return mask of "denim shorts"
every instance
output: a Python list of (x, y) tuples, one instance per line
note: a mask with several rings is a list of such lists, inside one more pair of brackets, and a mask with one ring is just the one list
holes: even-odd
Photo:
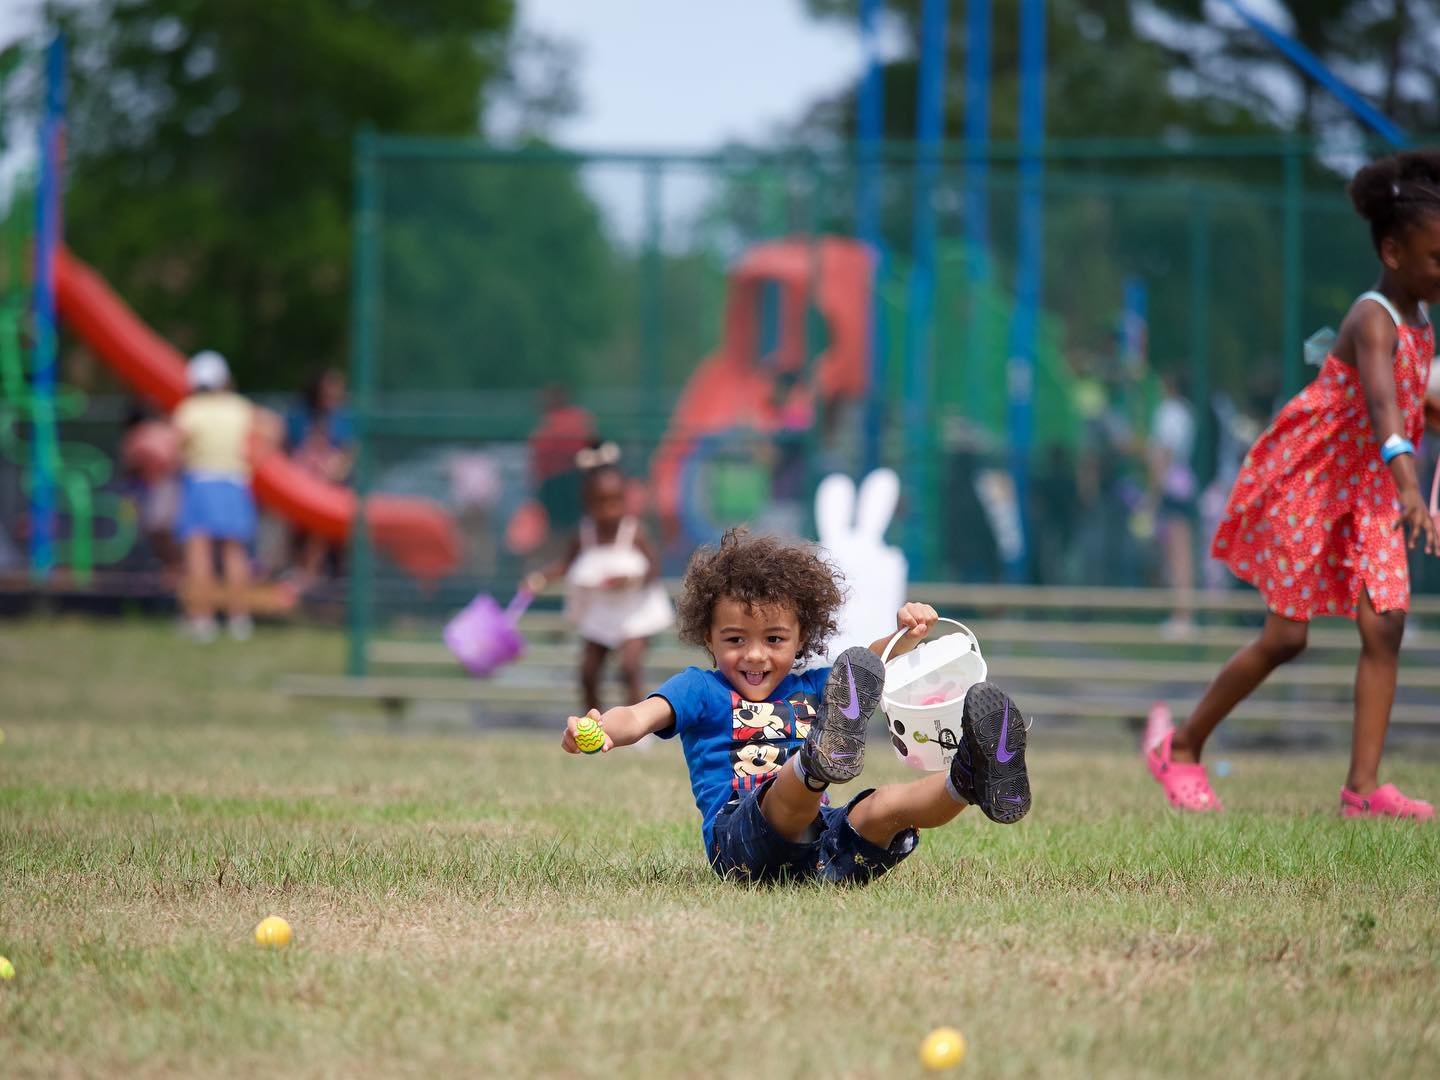
[(181, 542), (193, 535), (200, 535), (219, 540), (230, 540), (248, 543), (254, 538), (257, 518), (254, 500), (249, 485), (238, 480), (201, 476), (186, 473), (182, 478), (175, 534)]
[(883, 848), (861, 836), (849, 822), (850, 809), (873, 793), (873, 787), (858, 794), (842, 809), (822, 804), (815, 822), (813, 839), (798, 843), (780, 836), (764, 817), (759, 803), (769, 785), (765, 785), (727, 803), (713, 822), (709, 859), (712, 868), (724, 878), (746, 881), (806, 880), (812, 878), (838, 883), (865, 884), (885, 873), (909, 855), (919, 843), (918, 830), (908, 829), (895, 836), (888, 848)]

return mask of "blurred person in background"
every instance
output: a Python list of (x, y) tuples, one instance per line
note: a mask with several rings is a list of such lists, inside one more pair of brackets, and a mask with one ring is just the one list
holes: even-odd
[(210, 642), (217, 636), (214, 566), (218, 549), (225, 586), (222, 595), (232, 639), (246, 640), (253, 630), (246, 597), (250, 581), (248, 546), (256, 533), (256, 509), (250, 485), (252, 440), (261, 428), (256, 407), (230, 389), (230, 373), (225, 359), (215, 351), (197, 353), (186, 366), (190, 394), (175, 410), (172, 421), (179, 433), (182, 473), (176, 536), (183, 549), (184, 575), (180, 595), (188, 635), (197, 641)]
[(946, 495), (938, 509), (941, 521), (942, 555), (948, 571), (957, 580), (967, 582), (994, 582), (1000, 580), (1003, 565), (990, 516), (981, 498), (983, 476), (996, 468), (998, 458), (989, 438), (980, 426), (957, 413), (943, 417), (940, 427), (941, 466)]
[(140, 529), (151, 552), (160, 563), (168, 587), (173, 587), (172, 577), (181, 567), (181, 553), (175, 535), (180, 496), (180, 434), (173, 424), (146, 406), (138, 405), (127, 414), (119, 455), (122, 468), (135, 485), (134, 492)]
[(1137, 567), (1142, 563), (1137, 544), (1135, 511), (1143, 498), (1143, 484), (1135, 479), (1136, 436), (1123, 403), (1123, 391), (1117, 383), (1089, 377), (1076, 390), (1076, 409), (1082, 421), (1075, 462), (1077, 526), (1072, 557), (1079, 580), (1091, 584), (1130, 586), (1138, 584)]
[[(1215, 458), (1215, 475), (1200, 497), (1199, 504), (1202, 534), (1213, 537), (1223, 517), (1228, 498), (1248, 450), (1263, 429), (1263, 424), (1240, 410), (1228, 393), (1218, 392), (1212, 396), (1211, 405), (1216, 421), (1218, 435)], [(1205, 588), (1222, 589), (1236, 585), (1236, 580), (1219, 560), (1207, 559), (1202, 562), (1202, 575)]]
[(552, 580), (563, 576), (566, 582), (565, 614), (584, 642), (579, 672), (584, 711), (600, 708), (600, 681), (604, 664), (611, 651), (618, 651), (621, 674), (631, 701), (641, 700), (643, 671), (649, 638), (674, 623), (674, 610), (659, 580), (660, 565), (655, 550), (637, 519), (627, 507), (626, 482), (619, 465), (620, 451), (615, 444), (606, 442), (580, 451), (576, 462), (583, 475), (583, 516), (564, 553), (549, 565), (526, 576), (525, 587), (539, 593)]
[(581, 486), (584, 471), (576, 465), (577, 455), (591, 446), (597, 439), (595, 422), (589, 411), (569, 402), (567, 391), (560, 384), (551, 384), (541, 391), (542, 414), (528, 439), (531, 465), (531, 479), (539, 501), (546, 513), (551, 530), (562, 535), (579, 523), (582, 511)]
[(1076, 534), (1077, 474), (1075, 461), (1068, 448), (1056, 441), (1047, 448), (1044, 468), (1038, 472), (1031, 486), (1030, 505), (1031, 530), (1029, 540), (1032, 579), (1036, 584), (1055, 585), (1065, 582), (1070, 572), (1071, 548)]
[(1161, 627), (1162, 636), (1174, 641), (1194, 636), (1193, 593), (1195, 583), (1194, 522), (1196, 511), (1197, 483), (1192, 463), (1196, 436), (1196, 418), (1177, 375), (1171, 371), (1160, 373), (1162, 393), (1152, 417), (1148, 450), (1148, 487), (1146, 503), (1153, 515), (1155, 537), (1161, 549), (1164, 584), (1176, 594), (1171, 616)]
[[(355, 457), (352, 420), (345, 406), (346, 384), (344, 375), (337, 369), (327, 368), (312, 378), (303, 389), (301, 408), (293, 411), (286, 417), (286, 449), (295, 462), (308, 473), (328, 483), (345, 485), (350, 479)], [(337, 564), (342, 548), (314, 533), (300, 533), (295, 539), (293, 582), (298, 592), (303, 593), (315, 584), (329, 564)]]

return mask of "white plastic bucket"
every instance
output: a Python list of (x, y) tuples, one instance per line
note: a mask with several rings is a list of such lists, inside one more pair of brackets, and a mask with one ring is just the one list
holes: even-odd
[(971, 687), (987, 678), (988, 669), (973, 631), (960, 622), (942, 617), (913, 649), (891, 660), (891, 650), (910, 629), (901, 629), (890, 640), (881, 656), (886, 672), (882, 701), (893, 749), (905, 764), (927, 771), (938, 771), (948, 768), (962, 730), (964, 698)]

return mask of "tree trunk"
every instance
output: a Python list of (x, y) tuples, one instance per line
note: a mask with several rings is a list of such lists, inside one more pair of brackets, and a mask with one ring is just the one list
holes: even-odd
[(1405, 34), (1409, 21), (1408, 0), (1395, 0), (1394, 11), (1386, 63), (1386, 78), (1382, 109), (1387, 117), (1395, 118), (1398, 104), (1398, 86), (1404, 60), (1403, 49)]

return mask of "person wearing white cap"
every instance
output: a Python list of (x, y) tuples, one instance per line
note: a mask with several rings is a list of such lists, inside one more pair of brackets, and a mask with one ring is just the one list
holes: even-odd
[(246, 597), (250, 575), (248, 547), (256, 531), (256, 509), (250, 485), (249, 443), (257, 419), (254, 405), (230, 389), (230, 371), (222, 354), (208, 350), (197, 353), (187, 364), (187, 380), (192, 393), (176, 409), (172, 420), (181, 434), (183, 468), (176, 534), (184, 553), (184, 578), (181, 595), (188, 633), (197, 640), (210, 641), (217, 637), (214, 566), (217, 544), (223, 570), (229, 633), (237, 640), (249, 638), (252, 627)]

